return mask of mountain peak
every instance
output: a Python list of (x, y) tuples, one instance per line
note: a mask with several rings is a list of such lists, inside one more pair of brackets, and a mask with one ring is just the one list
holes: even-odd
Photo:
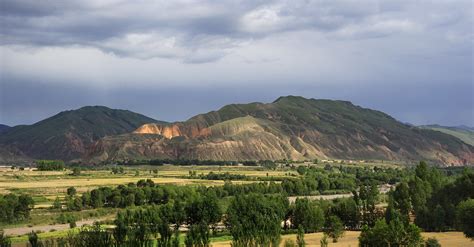
[(310, 100), (301, 96), (287, 95), (289, 96), (281, 96), (277, 98), (277, 99), (272, 102), (273, 103), (292, 101), (303, 100)]
[(19, 126), (11, 128), (6, 132), (0, 136), (0, 144), (5, 144), (12, 145), (21, 150), (25, 150), (25, 154), (33, 158), (63, 159), (67, 160), (79, 158), (84, 154), (89, 145), (101, 138), (106, 136), (123, 134), (132, 132), (143, 124), (157, 122), (157, 120), (126, 110), (113, 109), (103, 106), (87, 106), (74, 110), (70, 110), (61, 112), (51, 117), (38, 122), (32, 125)]

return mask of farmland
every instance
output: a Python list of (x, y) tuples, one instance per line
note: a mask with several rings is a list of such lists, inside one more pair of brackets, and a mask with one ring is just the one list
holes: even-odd
[[(39, 238), (44, 240), (60, 238), (78, 234), (82, 226), (91, 225), (95, 222), (111, 227), (118, 214), (124, 213), (126, 209), (138, 210), (142, 207), (149, 211), (147, 204), (173, 203), (177, 200), (189, 201), (200, 193), (208, 193), (201, 188), (207, 188), (217, 194), (215, 207), (221, 212), (227, 212), (232, 205), (234, 198), (245, 192), (240, 190), (240, 185), (255, 193), (268, 194), (275, 196), (286, 195), (292, 214), (304, 200), (311, 207), (324, 209), (320, 212), (330, 213), (329, 209), (343, 203), (353, 201), (352, 197), (354, 188), (361, 188), (359, 184), (376, 183), (377, 197), (374, 211), (383, 210), (390, 205), (387, 193), (395, 189), (403, 177), (412, 175), (413, 169), (391, 163), (346, 163), (339, 161), (326, 162), (317, 164), (312, 162), (279, 164), (273, 168), (261, 166), (189, 166), (167, 165), (154, 166), (150, 165), (120, 166), (82, 167), (80, 172), (76, 172), (77, 168), (72, 167), (59, 171), (41, 171), (29, 168), (22, 169), (7, 167), (0, 168), (0, 193), (5, 195), (13, 193), (31, 195), (35, 205), (27, 219), (1, 223), (0, 227), (4, 229), (4, 234), (11, 237), (13, 246), (23, 246), (28, 240), (26, 233), (37, 232)], [(118, 204), (115, 206), (97, 205), (84, 201), (92, 194), (105, 188), (111, 188), (121, 194), (136, 190), (132, 204)], [(421, 237), (428, 238), (434, 237), (444, 246), (468, 246), (473, 243), (457, 230), (451, 227), (449, 232), (424, 232)], [(230, 246), (233, 238), (220, 215), (215, 223), (219, 230), (210, 236), (211, 246)], [(141, 202), (135, 199), (141, 190), (149, 186), (172, 191), (168, 202), (152, 202), (152, 197)], [(347, 230), (337, 243), (331, 243), (331, 246), (358, 246), (360, 231), (354, 231), (358, 226), (351, 223), (351, 219), (345, 219)], [(319, 225), (305, 235), (307, 246), (318, 246), (323, 234)], [(281, 246), (289, 239), (296, 241), (296, 235), (294, 229), (282, 229)], [(190, 226), (184, 225), (180, 229), (182, 233), (180, 240), (183, 245)], [(451, 170), (452, 177), (446, 177), (451, 181), (460, 176), (460, 170)], [(75, 229), (70, 230), (70, 222), (74, 222)], [(60, 208), (54, 207), (58, 200), (61, 204)], [(75, 206), (78, 199), (82, 202), (79, 206)], [(73, 195), (69, 190), (74, 187)], [(246, 185), (257, 185), (251, 188)], [(182, 197), (190, 199), (177, 199)]]

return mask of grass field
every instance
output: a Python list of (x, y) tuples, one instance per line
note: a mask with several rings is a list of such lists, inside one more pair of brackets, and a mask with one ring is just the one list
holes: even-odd
[[(197, 175), (206, 174), (210, 172), (221, 173), (228, 172), (234, 174), (242, 174), (252, 177), (262, 177), (271, 176), (278, 177), (287, 176), (297, 173), (290, 171), (266, 171), (256, 167), (238, 167), (182, 166), (169, 166), (165, 165), (160, 167), (142, 166), (131, 168), (126, 168), (124, 174), (112, 174), (110, 170), (103, 170), (83, 171), (80, 176), (71, 176), (69, 170), (63, 171), (38, 171), (27, 169), (23, 171), (15, 170), (5, 167), (0, 168), (0, 194), (5, 194), (11, 192), (23, 192), (35, 195), (35, 201), (38, 207), (46, 207), (50, 205), (56, 196), (64, 197), (67, 187), (75, 186), (78, 192), (83, 192), (101, 186), (113, 186), (130, 183), (135, 183), (142, 179), (151, 179), (158, 184), (197, 185), (211, 186), (224, 184), (224, 180), (206, 180), (195, 178), (188, 178), (189, 171), (195, 171)], [(234, 183), (248, 183), (252, 181), (234, 181)], [(154, 169), (158, 169), (158, 175), (151, 172)], [(139, 176), (135, 175), (138, 170)]]
[[(474, 246), (474, 242), (467, 238), (460, 232), (441, 232), (437, 233), (422, 233), (423, 239), (432, 238), (436, 238), (442, 246), (451, 247), (463, 247)], [(332, 243), (332, 240), (330, 240), (329, 246), (340, 247), (358, 247), (358, 238), (361, 232), (355, 231), (347, 231), (344, 235), (337, 243)], [(218, 247), (227, 247), (231, 246), (231, 236), (226, 235), (217, 237), (211, 239), (211, 246)], [(313, 233), (305, 235), (306, 246), (320, 246), (320, 241), (323, 236), (323, 233)], [(48, 232), (40, 233), (39, 236), (42, 239), (65, 237), (70, 230), (62, 230), (60, 231)], [(13, 246), (24, 246), (27, 241), (27, 235), (12, 238)], [(282, 235), (280, 246), (284, 246), (285, 240), (290, 239), (296, 241), (296, 234)]]
[[(474, 246), (474, 242), (465, 237), (461, 232), (443, 232), (439, 233), (422, 233), (422, 235), (425, 239), (429, 237), (435, 237), (439, 241), (442, 246), (451, 247), (461, 247)], [(336, 243), (332, 243), (332, 240), (329, 240), (329, 246), (340, 247), (358, 247), (358, 238), (361, 232), (355, 231), (349, 231)], [(306, 246), (320, 246), (320, 241), (323, 236), (323, 233), (314, 233), (310, 234), (305, 235)], [(225, 241), (215, 242), (211, 246), (218, 247), (226, 247), (230, 246), (231, 240), (223, 240)], [(286, 239), (291, 239), (296, 242), (296, 237), (295, 233), (290, 235), (283, 235), (282, 240), (280, 246), (283, 246)]]

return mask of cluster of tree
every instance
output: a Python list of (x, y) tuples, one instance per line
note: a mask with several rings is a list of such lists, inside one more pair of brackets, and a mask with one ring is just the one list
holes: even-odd
[(361, 234), (359, 237), (359, 246), (363, 247), (386, 246), (421, 246), (423, 240), (420, 233), (422, 230), (413, 224), (405, 224), (399, 219), (397, 218), (392, 220), (388, 223), (383, 219), (377, 221), (373, 227), (370, 227), (366, 225), (362, 228)]
[(268, 169), (276, 169), (278, 162), (270, 160), (258, 160), (260, 161), (252, 160), (233, 161), (223, 160), (210, 160), (188, 159), (166, 159), (139, 160), (125, 160), (116, 162), (119, 165), (126, 165), (130, 166), (137, 165), (148, 165), (159, 166), (167, 164), (174, 165), (179, 165), (188, 166), (192, 165), (203, 166), (235, 166), (241, 164), (245, 166), (262, 166)]
[(60, 171), (65, 169), (65, 166), (64, 161), (60, 160), (37, 160), (35, 161), (37, 169), (40, 171)]
[(157, 242), (158, 246), (179, 246), (179, 227), (185, 224), (188, 230), (185, 240), (185, 246), (208, 246), (210, 242), (210, 237), (211, 231), (214, 227), (221, 219), (221, 212), (216, 195), (211, 191), (206, 191), (184, 202), (178, 201), (171, 201), (166, 204), (129, 210), (118, 213), (115, 223), (116, 227), (113, 231), (113, 238), (116, 242), (118, 246), (148, 246), (151, 241), (159, 235)]
[[(52, 238), (41, 240), (37, 233), (33, 231), (28, 234), (28, 247), (88, 247), (92, 246), (103, 247), (108, 247), (117, 246), (111, 237), (111, 234), (109, 230), (104, 228), (97, 223), (92, 226), (84, 226), (78, 231), (73, 232), (69, 232), (65, 237)], [(10, 245), (5, 245), (5, 247), (10, 247)], [(131, 247), (136, 245), (130, 245)]]
[(125, 172), (124, 173), (124, 168), (122, 167), (112, 167), (112, 173), (115, 174), (124, 174)]
[[(408, 222), (411, 215), (415, 215), (415, 224), (427, 231), (442, 231), (455, 229), (464, 230), (467, 236), (473, 236), (468, 233), (469, 224), (472, 230), (474, 221), (466, 221), (466, 219), (472, 219), (472, 218), (460, 216), (472, 209), (472, 203), (468, 203), (470, 199), (474, 198), (474, 172), (467, 170), (454, 176), (446, 176), (437, 169), (428, 167), (425, 162), (422, 162), (415, 168), (414, 173), (407, 181), (404, 181), (397, 185), (395, 190), (390, 195), (391, 207), (400, 212), (402, 221)], [(467, 205), (471, 205), (471, 209)]]
[(24, 194), (18, 195), (12, 193), (5, 195), (0, 195), (0, 223), (10, 223), (22, 220), (28, 219), (30, 214), (31, 209), (34, 207), (34, 202), (31, 196)]
[(222, 180), (226, 181), (235, 180), (246, 180), (250, 179), (245, 175), (241, 174), (232, 174), (228, 172), (222, 173), (214, 173), (212, 171), (205, 175), (200, 175), (197, 177), (201, 179), (212, 180)]
[(159, 166), (167, 164), (174, 165), (181, 165), (185, 166), (194, 165), (201, 166), (199, 165), (206, 166), (220, 166), (218, 165), (227, 166), (233, 166), (237, 165), (242, 162), (234, 161), (229, 161), (209, 160), (187, 159), (154, 159), (150, 160), (130, 160), (120, 161), (116, 164), (121, 165), (126, 165), (130, 166), (137, 165), (148, 165)]
[(249, 246), (279, 246), (281, 231), (280, 223), (284, 220), (288, 207), (288, 199), (284, 197), (277, 197), (265, 196), (261, 194), (252, 194), (246, 195), (240, 195), (235, 197), (228, 208), (225, 221), (225, 225), (229, 230), (233, 238), (232, 246), (240, 247)]

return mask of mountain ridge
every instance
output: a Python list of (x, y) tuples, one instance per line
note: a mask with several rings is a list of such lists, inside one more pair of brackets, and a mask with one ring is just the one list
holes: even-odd
[(196, 115), (184, 121), (171, 123), (160, 121), (126, 110), (111, 109), (103, 106), (87, 106), (74, 110), (64, 111), (31, 125), (15, 126), (0, 136), (0, 161), (12, 161), (16, 156), (24, 160), (39, 159), (49, 159), (80, 160), (91, 163), (97, 163), (128, 159), (151, 159), (155, 158), (233, 160), (289, 159), (300, 160), (319, 158), (358, 159), (375, 159), (405, 161), (410, 162), (422, 159), (445, 165), (462, 165), (474, 163), (474, 147), (450, 135), (438, 131), (411, 126), (400, 122), (383, 112), (362, 107), (348, 101), (321, 99), (308, 99), (298, 96), (282, 96), (270, 103), (257, 102), (225, 105), (217, 110)]
[(472, 127), (462, 125), (460, 126), (452, 126), (432, 125), (423, 125), (417, 127), (424, 129), (429, 129), (441, 132), (446, 134), (451, 135), (472, 146), (474, 146), (474, 128)]
[(4, 146), (8, 146), (10, 150), (19, 150), (22, 154), (35, 159), (63, 159), (68, 160), (81, 158), (92, 143), (105, 136), (127, 133), (148, 122), (156, 122), (157, 120), (126, 110), (113, 109), (103, 106), (86, 106), (78, 109), (63, 111), (53, 116), (37, 122), (31, 125), (24, 125), (12, 127), (6, 132), (0, 136), (0, 144)]
[[(121, 159), (134, 157), (127, 155), (126, 149), (134, 154), (139, 150), (144, 151), (138, 156), (151, 158), (164, 156), (168, 158), (205, 159), (230, 159), (234, 160), (251, 159), (308, 159), (325, 157), (351, 159), (432, 160), (440, 163), (461, 165), (474, 162), (474, 148), (449, 135), (409, 126), (400, 122), (383, 112), (357, 106), (347, 101), (308, 99), (297, 96), (286, 96), (269, 103), (229, 104), (215, 111), (197, 115), (185, 121), (165, 124), (146, 124), (138, 128), (133, 134), (147, 134), (143, 138), (162, 138), (157, 142), (144, 140), (126, 143), (127, 149), (117, 144), (127, 138), (126, 134), (121, 136), (120, 141), (110, 137), (98, 144), (95, 149), (103, 152), (92, 152), (88, 155), (91, 160), (101, 161), (93, 157), (110, 157), (107, 159)], [(99, 147), (100, 145), (108, 146), (107, 150)]]
[(11, 127), (7, 125), (1, 124), (0, 125), (0, 133), (2, 133), (8, 131), (8, 129), (12, 128)]

